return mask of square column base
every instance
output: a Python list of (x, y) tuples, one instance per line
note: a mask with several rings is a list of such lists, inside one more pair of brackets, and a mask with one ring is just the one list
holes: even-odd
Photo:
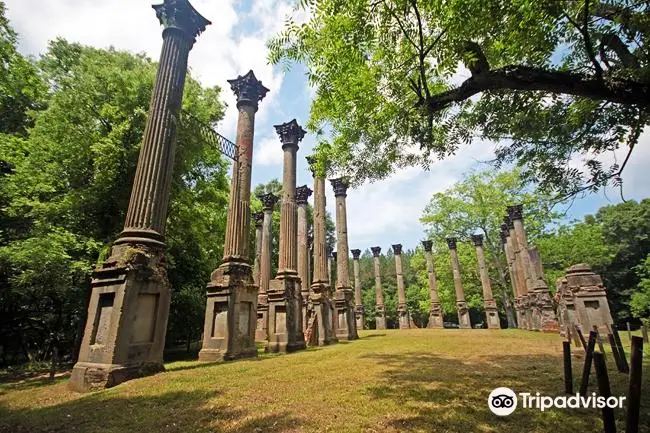
[(257, 312), (258, 288), (253, 282), (250, 265), (243, 263), (225, 263), (214, 271), (207, 286), (207, 296), (203, 343), (199, 355), (199, 361), (208, 362), (237, 359), (257, 356), (257, 349), (255, 343), (255, 333), (257, 322)]
[(170, 287), (167, 279), (164, 248), (138, 244), (126, 244), (113, 245), (109, 259), (93, 272), (91, 284), (92, 291), (89, 303), (88, 316), (78, 360), (74, 367), (69, 384), (70, 388), (79, 392), (93, 391), (114, 386), (131, 379), (163, 371), (163, 353), (170, 300)]
[(259, 342), (268, 341), (268, 311), (269, 307), (267, 302), (261, 303), (258, 297), (257, 314), (257, 319), (255, 335), (255, 340)]
[(357, 305), (355, 308), (355, 312), (356, 324), (357, 330), (363, 330), (365, 326), (365, 313), (363, 305)]
[(465, 301), (457, 301), (456, 304), (459, 322), (460, 329), (471, 329), (472, 327), (469, 312), (467, 305)]
[(325, 286), (317, 285), (312, 287), (312, 293), (310, 296), (310, 302), (312, 310), (309, 319), (305, 336), (306, 343), (310, 346), (323, 346), (337, 343), (339, 341), (334, 334), (332, 327), (332, 320), (330, 316), (330, 301), (326, 295), (328, 288)]
[(559, 322), (551, 300), (550, 294), (547, 289), (535, 290), (536, 300), (536, 304), (539, 312), (540, 320), (540, 329), (542, 332), (555, 333), (559, 332), (560, 328)]
[(492, 299), (484, 301), (484, 307), (486, 318), (486, 322), (488, 329), (501, 329), (500, 321), (498, 312), (498, 308), (494, 300)]
[(268, 317), (268, 333), (269, 337), (267, 345), (265, 349), (268, 352), (292, 352), (305, 349), (306, 345), (302, 328), (297, 316), (302, 314), (302, 308), (297, 303), (296, 291), (300, 289), (300, 280), (297, 276), (287, 275), (271, 280), (268, 293), (269, 306)]
[(385, 330), (386, 328), (386, 321), (384, 307), (382, 306), (377, 306), (376, 311), (376, 318), (375, 316), (376, 328), (378, 330)]
[(427, 328), (433, 329), (444, 328), (443, 322), (444, 322), (440, 303), (433, 303), (432, 301)]
[(338, 288), (335, 293), (334, 302), (336, 314), (336, 337), (340, 340), (352, 340), (359, 339), (356, 330), (356, 324), (354, 315), (353, 296), (352, 290), (348, 288)]
[(406, 306), (402, 305), (403, 306), (398, 306), (398, 317), (399, 329), (408, 329), (410, 328), (409, 317), (408, 310), (407, 312)]

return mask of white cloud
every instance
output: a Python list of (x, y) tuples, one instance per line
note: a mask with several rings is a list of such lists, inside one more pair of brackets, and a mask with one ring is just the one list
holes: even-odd
[(281, 144), (277, 137), (267, 137), (258, 141), (258, 144), (255, 149), (255, 163), (264, 166), (281, 165), (283, 161), (283, 152)]

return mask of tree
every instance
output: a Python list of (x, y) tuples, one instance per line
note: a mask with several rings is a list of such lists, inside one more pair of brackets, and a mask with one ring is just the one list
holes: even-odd
[[(380, 0), (372, 1), (300, 0), (293, 17), (288, 17), (284, 29), (268, 43), (271, 63), (296, 61), (307, 65), (309, 82), (316, 88), (308, 129), (331, 134), (329, 138), (323, 136), (317, 152), (329, 156), (334, 168), (352, 176), (355, 182), (385, 178), (396, 168), (413, 165), (428, 167), (433, 156), (444, 158), (475, 137), (502, 142), (496, 152), (498, 164), (516, 161), (525, 168), (527, 177), (541, 181), (541, 186), (563, 196), (594, 189), (610, 181), (620, 185), (622, 171), (649, 118), (650, 92), (646, 42), (650, 35), (649, 2), (628, 0), (458, 1)], [(598, 156), (621, 147), (629, 152), (622, 164), (603, 165)], [(579, 154), (586, 160), (584, 171), (566, 163)], [(299, 25), (296, 20), (308, 8), (308, 21)]]
[(645, 318), (646, 322), (650, 317), (650, 255), (648, 255), (643, 263), (638, 266), (637, 270), (640, 280), (637, 291), (632, 294), (630, 302), (631, 311), (634, 316), (640, 318)]
[[(470, 287), (477, 287), (476, 296), (482, 298), (480, 281), (474, 248), (470, 243), (470, 235), (476, 233), (482, 234), (484, 238), (484, 248), (494, 295), (499, 299), (509, 320), (510, 327), (514, 325), (511, 298), (512, 292), (508, 279), (508, 272), (499, 233), (506, 207), (514, 204), (523, 203), (526, 217), (525, 221), (528, 237), (532, 242), (541, 233), (545, 226), (560, 217), (553, 209), (553, 203), (548, 196), (537, 191), (535, 185), (523, 179), (519, 168), (506, 172), (490, 170), (471, 174), (445, 191), (434, 195), (424, 211), (420, 221), (425, 225), (428, 237), (433, 241), (436, 248), (434, 255), (436, 262), (444, 261), (443, 270), (438, 277), (441, 282), (441, 291), (450, 290), (449, 294), (453, 294), (453, 280), (450, 269), (450, 260), (445, 237), (455, 237), (461, 242), (458, 249), (459, 259), (464, 271), (471, 273), (472, 278), (463, 278), (467, 293), (474, 294)], [(453, 304), (446, 304), (447, 298), (442, 294), (443, 306)], [(475, 303), (476, 308), (482, 308), (482, 304)]]
[[(34, 114), (34, 125), (27, 129), (24, 137), (0, 136), (0, 152), (13, 169), (0, 177), (0, 191), (5, 205), (0, 211), (0, 293), (3, 332), (1, 345), (22, 351), (31, 359), (43, 359), (57, 345), (67, 357), (83, 329), (91, 266), (104, 258), (123, 226), (157, 66), (144, 56), (113, 50), (94, 49), (58, 39), (51, 42), (47, 52), (37, 63), (39, 74), (50, 85), (46, 108)], [(205, 285), (222, 254), (228, 194), (227, 165), (217, 148), (204, 145), (196, 128), (182, 123), (179, 133), (167, 226), (168, 274), (172, 287), (172, 307), (170, 313), (168, 343), (198, 338), (202, 329)], [(182, 108), (204, 123), (213, 123), (222, 118), (224, 108), (219, 99), (220, 88), (205, 89), (188, 76)], [(7, 223), (16, 220), (24, 222), (19, 229)], [(194, 314), (187, 314), (188, 310), (199, 307)]]

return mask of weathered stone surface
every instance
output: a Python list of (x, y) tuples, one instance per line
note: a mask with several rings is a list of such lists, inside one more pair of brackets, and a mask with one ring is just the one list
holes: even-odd
[(483, 249), (483, 235), (477, 234), (471, 236), (471, 238), (476, 248), (477, 260), (479, 267), (479, 273), (482, 285), (484, 304), (484, 309), (486, 317), (486, 322), (488, 329), (501, 329), (497, 306), (493, 296)]
[(409, 313), (407, 308), (406, 301), (403, 272), (401, 256), (402, 248), (402, 244), (392, 244), (394, 255), (396, 270), (396, 277), (398, 293), (398, 320), (400, 329), (408, 329), (410, 326)]
[(376, 329), (386, 329), (385, 307), (384, 306), (383, 291), (381, 281), (380, 261), (381, 247), (377, 246), (378, 247), (371, 247), (374, 259), (375, 291), (376, 289)]
[(268, 338), (268, 294), (269, 284), (271, 277), (271, 254), (273, 234), (272, 231), (272, 218), (274, 209), (279, 197), (271, 193), (259, 195), (258, 197), (262, 202), (263, 206), (262, 239), (262, 243), (260, 265), (260, 276), (257, 309), (257, 320), (255, 337), (256, 341), (266, 341)]
[(175, 153), (176, 119), (179, 114), (187, 70), (188, 56), (197, 36), (211, 23), (204, 18), (185, 0), (167, 0), (163, 4), (153, 6), (160, 23), (164, 25), (162, 50), (126, 217), (123, 230), (111, 251), (110, 257), (93, 273), (91, 284), (92, 290), (87, 319), (78, 360), (73, 369), (69, 387), (78, 391), (86, 391), (113, 386), (137, 376), (163, 370), (163, 352), (170, 300), (170, 289), (166, 271), (165, 252), (165, 229)]
[(428, 325), (427, 323), (427, 328), (443, 328), (443, 314), (438, 294), (437, 281), (433, 262), (432, 249), (432, 241), (428, 240), (422, 241), (426, 262), (429, 284), (431, 304)]
[(268, 340), (266, 350), (273, 352), (295, 351), (306, 348), (303, 330), (302, 315), (301, 280), (297, 272), (298, 234), (296, 194), (296, 154), (298, 150), (298, 144), (306, 133), (294, 119), (289, 122), (274, 126), (280, 138), (284, 154), (283, 175), (283, 185), (281, 202), (279, 255), (278, 272), (276, 277), (270, 284), (268, 294), (269, 309)]
[(354, 287), (355, 289), (355, 313), (356, 323), (357, 329), (364, 329), (365, 322), (364, 307), (362, 301), (362, 291), (360, 275), (360, 267), (359, 262), (361, 251), (360, 249), (352, 249), (351, 252), (353, 256)]
[[(250, 227), (250, 206), (251, 172), (254, 141), (254, 122), (259, 103), (268, 91), (255, 76), (252, 70), (245, 75), (228, 81), (237, 98), (237, 107), (239, 112), (236, 137), (237, 151), (237, 160), (233, 165), (233, 170), (222, 263), (211, 275), (207, 288), (206, 312), (205, 316), (203, 342), (199, 357), (200, 361), (209, 362), (257, 356), (255, 341), (257, 317), (258, 288), (253, 279), (248, 250)], [(260, 263), (260, 283), (262, 279), (263, 263)], [(262, 254), (264, 249), (264, 239), (262, 239)]]
[(450, 237), (445, 239), (450, 250), (451, 262), (455, 288), (456, 296), (456, 303), (460, 329), (472, 327), (468, 309), (464, 294), (464, 289), (462, 285), (459, 262), (456, 248), (457, 246), (457, 242), (456, 238)]
[(300, 292), (302, 308), (302, 317), (301, 317), (303, 329), (306, 329), (308, 321), (308, 315), (307, 311), (309, 302), (310, 283), (309, 272), (309, 251), (308, 230), (309, 232), (307, 211), (308, 197), (312, 195), (312, 190), (307, 185), (296, 188), (297, 218), (298, 254), (297, 258), (298, 274), (301, 280), (301, 290)]

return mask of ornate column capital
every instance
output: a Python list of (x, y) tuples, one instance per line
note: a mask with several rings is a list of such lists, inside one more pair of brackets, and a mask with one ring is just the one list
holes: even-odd
[(330, 181), (333, 187), (335, 197), (346, 197), (346, 193), (349, 186), (349, 182), (347, 178), (341, 177), (342, 178), (330, 179)]
[(306, 131), (297, 123), (296, 118), (290, 121), (283, 124), (278, 125), (274, 125), (276, 132), (280, 138), (282, 145), (283, 150), (287, 146), (294, 146), (298, 147), (298, 143), (305, 137)]
[(211, 22), (205, 18), (195, 10), (188, 0), (164, 0), (164, 4), (152, 5), (160, 24), (164, 26), (165, 30), (174, 28), (178, 30), (194, 43), (197, 36), (201, 34)]
[(361, 252), (361, 250), (359, 249), (354, 249), (350, 250), (353, 256), (353, 260), (359, 260)]
[(455, 250), (457, 246), (457, 239), (454, 237), (448, 237), (447, 236), (446, 241), (450, 250)]
[(299, 205), (306, 205), (308, 201), (308, 199), (312, 194), (313, 191), (306, 185), (295, 188), (297, 189), (296, 190), (296, 204)]
[(508, 209), (508, 214), (511, 220), (522, 220), (523, 218), (523, 205), (521, 204), (516, 204), (518, 205), (508, 206), (507, 211)]
[(337, 260), (337, 253), (336, 251), (332, 251), (331, 254), (332, 259), (335, 261)]
[(381, 253), (381, 247), (377, 246), (375, 247), (371, 247), (371, 250), (374, 257), (379, 257)]
[(473, 241), (474, 246), (478, 247), (482, 247), (483, 245), (483, 240), (484, 238), (482, 234), (472, 234), (471, 237), (472, 243)]
[(422, 243), (423, 246), (425, 251), (427, 252), (431, 252), (432, 250), (432, 241), (430, 240), (426, 240), (422, 241)]
[(255, 222), (256, 227), (261, 227), (263, 222), (264, 214), (264, 212), (256, 212), (252, 214), (252, 216)]
[(279, 198), (279, 197), (275, 195), (272, 193), (268, 193), (259, 195), (258, 194), (258, 198), (262, 201), (264, 211), (272, 211)]
[(402, 244), (393, 244), (392, 247), (393, 251), (395, 255), (400, 255), (402, 251)]
[(250, 105), (254, 107), (257, 112), (258, 104), (266, 95), (269, 89), (263, 86), (261, 81), (256, 78), (252, 70), (251, 70), (243, 76), (239, 76), (235, 79), (227, 80), (231, 87), (237, 98), (237, 105), (238, 109), (242, 105)]

